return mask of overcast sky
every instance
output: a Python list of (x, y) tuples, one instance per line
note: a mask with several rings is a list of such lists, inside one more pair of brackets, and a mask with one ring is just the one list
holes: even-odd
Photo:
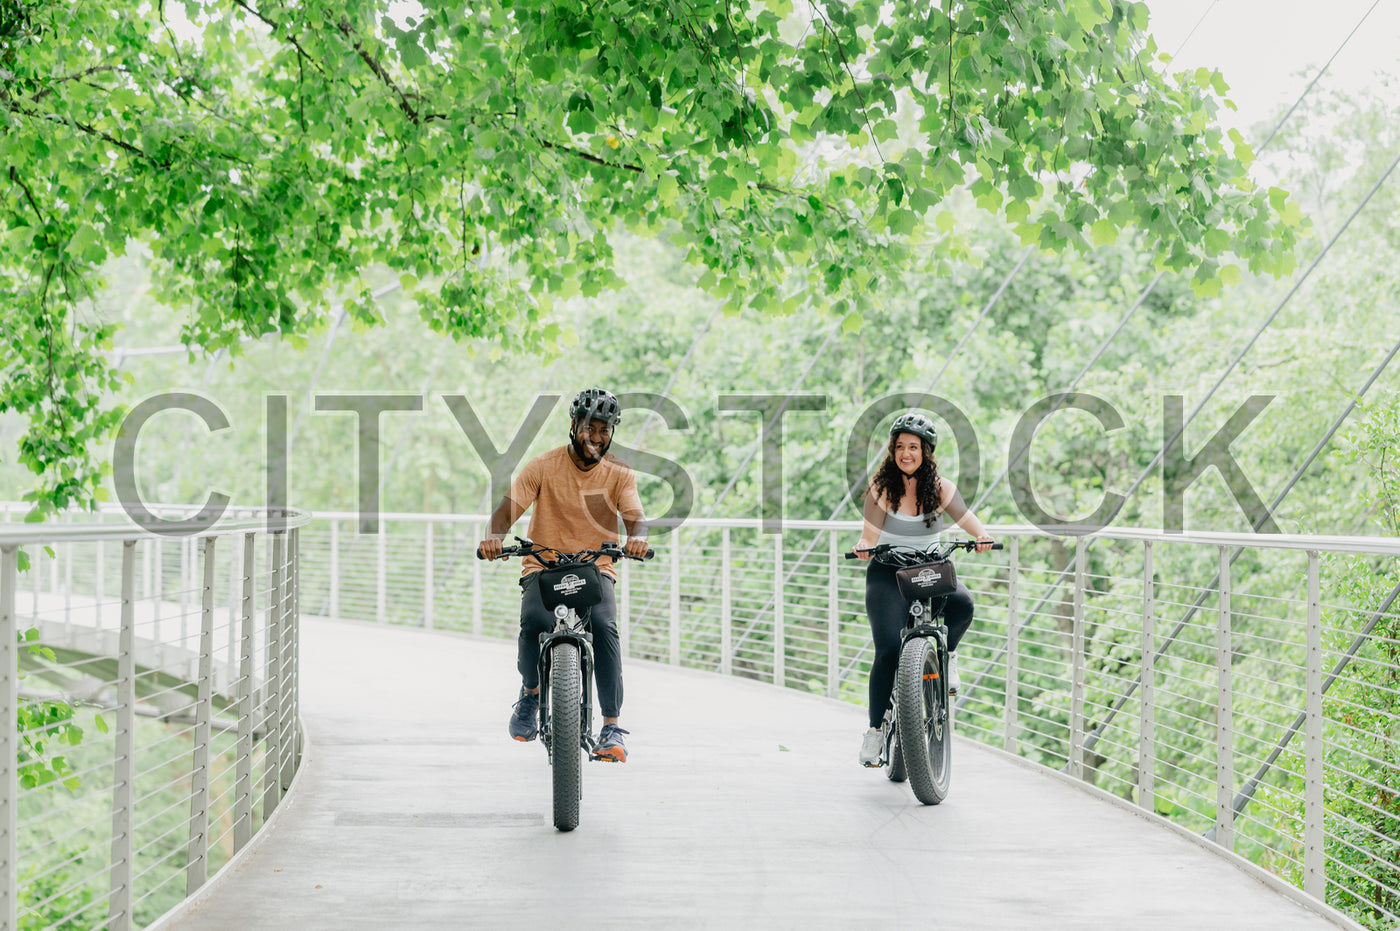
[[(1151, 15), (1150, 28), (1163, 52), (1174, 53), (1180, 48), (1176, 63), (1182, 67), (1207, 66), (1221, 70), (1231, 87), (1229, 97), (1240, 107), (1237, 114), (1226, 114), (1221, 121), (1243, 131), (1294, 103), (1318, 68), (1325, 64), (1365, 15), (1365, 21), (1331, 66), (1322, 82), (1348, 88), (1381, 87), (1383, 72), (1400, 76), (1400, 0), (1147, 0)], [(1298, 72), (1310, 68), (1305, 77)]]

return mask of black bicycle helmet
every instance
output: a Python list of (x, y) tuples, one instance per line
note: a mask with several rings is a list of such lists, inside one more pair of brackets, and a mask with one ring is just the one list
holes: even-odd
[(571, 422), (576, 423), (598, 419), (615, 426), (621, 421), (621, 406), (615, 395), (604, 389), (595, 387), (582, 390), (573, 399), (570, 410)]
[(931, 453), (937, 446), (937, 434), (935, 426), (931, 419), (919, 412), (909, 412), (898, 417), (893, 423), (888, 434), (892, 437), (902, 433), (908, 433), (918, 436), (927, 446), (926, 452)]

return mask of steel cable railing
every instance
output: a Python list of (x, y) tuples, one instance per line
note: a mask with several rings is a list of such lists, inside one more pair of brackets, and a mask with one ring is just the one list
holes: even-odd
[[(1391, 851), (1400, 840), (1400, 819), (1389, 787), (1400, 785), (1400, 621), (1383, 595), (1394, 585), (1400, 542), (1385, 539), (1103, 530), (1091, 572), (1084, 538), (1054, 537), (1030, 528), (1002, 527), (1008, 550), (960, 559), (960, 575), (974, 592), (978, 620), (960, 650), (964, 678), (984, 683), (958, 710), (958, 733), (1059, 769), (1198, 833), (1214, 830), (1216, 842), (1322, 900), (1381, 926), (1400, 917)], [(513, 638), (518, 624), (517, 572), (470, 558), (485, 516), (381, 515), (382, 534), (353, 545), (357, 515), (325, 514), (293, 533), (219, 537), (209, 558), (205, 541), (65, 541), (21, 575), (4, 543), (0, 605), (19, 628), (35, 618), (40, 655), (12, 649), (16, 708), (65, 697), (84, 732), (48, 788), (16, 786), (14, 886), (27, 906), (59, 922), (98, 923), (126, 914), (139, 924), (189, 892), (247, 842), (291, 779), (299, 743), (294, 685), (297, 666), (295, 624), (302, 602), (329, 616)], [(659, 545), (656, 561), (624, 567), (617, 600), (624, 648), (631, 657), (737, 675), (864, 705), (870, 634), (864, 613), (862, 565), (840, 558), (859, 522), (790, 522), (779, 535), (763, 533), (760, 520), (689, 521)], [(25, 737), (62, 744), (65, 720), (29, 724)], [(1199, 604), (1166, 654), (1162, 619)], [(1219, 569), (1224, 585), (1200, 585), (1204, 567)], [(1248, 786), (1256, 803), (1247, 810), (1231, 804)], [(1072, 568), (1067, 585), (1056, 586), (1066, 553)]]
[(20, 525), (2, 505), (6, 523), (0, 523), (0, 646), (6, 710), (0, 713), (6, 774), (0, 799), (5, 869), (0, 887), (0, 928), (144, 927), (184, 901), (247, 845), (275, 811), (299, 764), (302, 740), (298, 717), (299, 534), (310, 517), (296, 512), (244, 512), (184, 537), (162, 537), (108, 513), (87, 523)]
[[(1212, 832), (1220, 848), (1241, 854), (1321, 901), (1390, 921), (1400, 920), (1400, 901), (1388, 897), (1390, 848), (1400, 841), (1400, 818), (1375, 794), (1400, 783), (1400, 670), (1394, 660), (1399, 622), (1383, 596), (1395, 580), (1400, 541), (1367, 538), (1104, 530), (1090, 572), (1086, 537), (1056, 537), (1032, 528), (1001, 527), (1008, 550), (961, 559), (960, 575), (975, 593), (978, 620), (959, 651), (965, 681), (980, 677), (983, 686), (959, 707), (958, 733), (1068, 772), (1197, 833)], [(759, 519), (688, 521), (659, 546), (654, 562), (624, 567), (618, 598), (621, 633), (628, 656), (751, 678), (864, 705), (870, 636), (863, 601), (863, 565), (839, 558), (859, 530), (859, 522), (790, 521), (779, 535), (763, 533)], [(389, 546), (358, 546), (386, 563), (331, 564), (354, 526), (354, 514), (325, 514), (302, 534), (307, 598), (319, 605), (339, 604), (341, 616), (370, 621), (380, 603), (391, 607), (384, 620), (499, 637), (515, 637), (519, 602), (515, 571), (474, 561), (438, 578), (422, 571), (426, 538), (474, 547), (485, 516), (383, 515)], [(1250, 785), (1258, 806), (1247, 811), (1231, 803)], [(1371, 876), (1381, 901), (1367, 899), (1360, 876)], [(1362, 582), (1381, 587), (1373, 604), (1361, 597)], [(1159, 624), (1178, 611), (1175, 628)], [(1290, 728), (1305, 740), (1288, 743)], [(1067, 584), (1059, 581), (1068, 554)]]

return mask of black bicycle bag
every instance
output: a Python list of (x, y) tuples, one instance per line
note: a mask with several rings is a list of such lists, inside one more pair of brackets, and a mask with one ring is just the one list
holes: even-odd
[(599, 603), (603, 597), (601, 572), (594, 563), (586, 563), (560, 567), (546, 568), (536, 574), (540, 594), (545, 607), (551, 610), (561, 604), (580, 612)]
[(954, 566), (951, 560), (924, 564), (896, 570), (895, 574), (901, 595), (910, 601), (945, 596), (953, 593), (956, 589), (957, 581)]

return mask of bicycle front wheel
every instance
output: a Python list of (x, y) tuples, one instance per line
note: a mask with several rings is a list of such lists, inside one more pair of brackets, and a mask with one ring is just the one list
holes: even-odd
[(919, 801), (932, 806), (947, 798), (951, 774), (951, 712), (947, 702), (946, 685), (936, 643), (926, 636), (909, 639), (902, 651), (896, 681), (898, 696), (898, 743), (910, 785)]
[(581, 736), (581, 705), (582, 683), (578, 645), (565, 641), (552, 646), (550, 669), (550, 728), (553, 786), (553, 816), (555, 828), (562, 831), (572, 831), (579, 824), (583, 754)]

